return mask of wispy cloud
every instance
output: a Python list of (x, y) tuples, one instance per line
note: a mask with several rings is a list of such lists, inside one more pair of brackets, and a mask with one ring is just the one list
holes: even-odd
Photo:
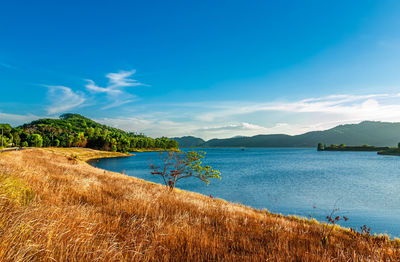
[(21, 124), (30, 122), (39, 118), (41, 117), (31, 114), (22, 115), (18, 114), (14, 114), (4, 113), (0, 112), (0, 123), (8, 123), (12, 125), (19, 125)]
[(51, 102), (51, 105), (47, 107), (47, 113), (51, 115), (64, 112), (82, 105), (86, 100), (83, 94), (78, 92), (74, 92), (71, 88), (63, 86), (51, 86), (45, 85), (48, 89), (48, 98)]
[(87, 79), (86, 81), (88, 82), (85, 86), (87, 90), (92, 91), (90, 92), (101, 93), (106, 93), (110, 95), (117, 95), (122, 93), (122, 91), (121, 90), (117, 90), (107, 87), (106, 88), (97, 86), (93, 80), (91, 80)]
[(154, 127), (155, 121), (151, 119), (145, 119), (137, 117), (128, 117), (126, 118), (112, 118), (94, 119), (97, 121), (104, 124), (117, 128), (127, 131), (136, 132), (141, 132), (150, 128)]
[(121, 106), (132, 102), (137, 100), (137, 97), (125, 91), (124, 88), (128, 87), (139, 86), (145, 86), (145, 84), (139, 82), (131, 77), (136, 73), (136, 70), (132, 70), (130, 71), (120, 71), (116, 73), (110, 73), (106, 74), (106, 78), (108, 78), (108, 82), (107, 86), (103, 87), (97, 85), (94, 81), (90, 79), (86, 79), (87, 83), (85, 86), (88, 91), (92, 93), (103, 93), (107, 95), (107, 104), (100, 109), (108, 109)]
[(109, 79), (109, 84), (108, 88), (112, 88), (110, 89), (116, 88), (132, 86), (142, 86), (145, 84), (138, 82), (139, 81), (131, 78), (130, 77), (137, 72), (136, 71), (136, 70), (133, 70), (129, 71), (120, 71), (117, 73), (109, 73), (105, 76)]
[(276, 102), (254, 103), (227, 103), (223, 108), (211, 111), (197, 116), (198, 120), (211, 122), (220, 119), (234, 116), (250, 114), (260, 112), (276, 111), (294, 113), (314, 113), (337, 114), (367, 116), (373, 117), (374, 115), (381, 116), (383, 111), (387, 116), (398, 115), (397, 113), (392, 111), (395, 108), (400, 108), (400, 98), (398, 95), (382, 94), (373, 94), (369, 95), (362, 95), (358, 96), (354, 95), (337, 95), (315, 98), (311, 98), (290, 102)]
[(239, 135), (242, 136), (249, 136), (257, 134), (261, 134), (282, 133), (289, 125), (286, 123), (277, 123), (273, 126), (269, 128), (259, 125), (249, 123), (245, 122), (238, 122), (236, 123), (232, 123), (227, 125), (206, 127), (200, 128), (192, 131), (197, 135), (201, 137), (230, 137)]
[[(303, 99), (294, 101), (254, 103), (234, 102), (217, 102), (210, 103), (202, 102), (198, 108), (195, 103), (180, 107), (179, 110), (166, 111), (162, 114), (157, 113), (152, 109), (153, 114), (138, 114), (129, 118), (115, 119), (108, 119), (107, 123), (127, 130), (142, 132), (152, 136), (178, 136), (189, 135), (198, 136), (206, 139), (230, 137), (239, 135), (248, 136), (259, 134), (274, 134), (281, 133), (293, 135), (315, 130), (325, 130), (341, 124), (356, 123), (366, 120), (400, 122), (400, 94), (375, 94), (361, 95), (341, 94), (328, 96)], [(178, 119), (179, 112), (186, 117)]]
[(88, 82), (86, 86), (87, 90), (92, 91), (90, 92), (106, 93), (110, 95), (118, 95), (123, 93), (122, 88), (132, 86), (143, 86), (145, 85), (130, 77), (137, 72), (135, 71), (137, 70), (132, 70), (130, 71), (120, 71), (117, 73), (110, 73), (106, 74), (106, 78), (108, 78), (108, 85), (105, 87), (101, 87), (96, 85), (94, 81), (89, 79), (85, 80)]
[(0, 60), (0, 67), (3, 67), (9, 69), (16, 69), (16, 67), (8, 63), (2, 62)]
[(132, 95), (128, 96), (131, 98), (123, 100), (116, 99), (101, 108), (102, 109), (104, 110), (112, 108), (121, 106), (135, 101), (136, 99), (136, 97)]

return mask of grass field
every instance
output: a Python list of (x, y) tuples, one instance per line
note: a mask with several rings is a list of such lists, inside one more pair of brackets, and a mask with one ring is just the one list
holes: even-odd
[(70, 149), (48, 148), (0, 153), (0, 261), (268, 261), (400, 261), (400, 243), (385, 236), (373, 237), (336, 227), (324, 245), (321, 241), (328, 227), (314, 221), (276, 215), (194, 193), (178, 190), (170, 193), (164, 186), (89, 166), (85, 161), (93, 158), (125, 156), (121, 154), (76, 148)]

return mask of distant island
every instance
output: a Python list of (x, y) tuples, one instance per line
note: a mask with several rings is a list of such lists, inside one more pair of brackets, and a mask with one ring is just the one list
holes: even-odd
[(322, 145), (322, 143), (318, 143), (317, 148), (318, 151), (371, 151), (376, 152), (381, 155), (399, 155), (400, 157), (400, 143), (398, 143), (398, 147), (397, 148), (393, 147), (392, 148), (388, 147), (380, 147), (367, 145), (357, 146), (347, 146), (343, 144), (337, 145), (333, 144), (328, 146), (326, 145)]
[(383, 155), (393, 155), (400, 156), (400, 148), (389, 148), (391, 149), (380, 151), (379, 150), (378, 154)]
[(337, 145), (333, 144), (328, 146), (326, 145), (322, 145), (322, 143), (319, 143), (317, 146), (317, 150), (320, 151), (374, 151), (376, 152), (381, 151), (385, 151), (391, 149), (388, 147), (380, 147), (367, 145), (357, 146), (347, 146), (343, 144), (339, 145)]
[(294, 136), (282, 134), (259, 135), (248, 137), (237, 137), (222, 139), (213, 139), (206, 141), (202, 139), (191, 136), (171, 138), (179, 143), (179, 147), (185, 148), (186, 147), (314, 147), (319, 143), (328, 144), (326, 145), (337, 144), (360, 145), (377, 145), (377, 148), (360, 148), (364, 150), (367, 149), (373, 151), (379, 151), (381, 147), (390, 147), (397, 144), (400, 140), (400, 123), (383, 122), (373, 121), (364, 121), (358, 124), (352, 124), (340, 125), (330, 129), (322, 131), (314, 131), (299, 135)]

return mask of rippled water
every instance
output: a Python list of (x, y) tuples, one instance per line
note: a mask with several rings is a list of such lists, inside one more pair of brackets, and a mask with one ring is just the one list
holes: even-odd
[[(374, 152), (318, 152), (314, 149), (252, 148), (243, 150), (232, 148), (229, 149), (201, 149), (206, 152), (206, 162), (215, 168), (220, 170), (222, 174), (222, 180), (212, 180), (209, 186), (199, 180), (193, 179), (181, 180), (176, 186), (183, 189), (194, 191), (261, 209), (266, 208), (275, 213), (292, 214), (303, 216), (311, 215), (319, 220), (323, 220), (335, 206), (340, 209), (336, 214), (348, 216), (349, 220), (340, 224), (358, 229), (365, 224), (375, 233), (387, 233), (392, 236), (400, 237), (400, 157), (378, 155)], [(92, 165), (112, 171), (120, 172), (124, 170), (126, 174), (162, 184), (162, 179), (151, 175), (149, 166), (152, 160), (156, 162), (159, 158), (158, 152), (143, 152), (127, 158), (115, 158), (92, 161)]]

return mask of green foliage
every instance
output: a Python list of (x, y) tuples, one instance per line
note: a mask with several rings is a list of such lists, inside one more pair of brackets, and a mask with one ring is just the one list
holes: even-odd
[(204, 158), (205, 152), (187, 151), (189, 152), (169, 152), (168, 154), (160, 153), (160, 157), (162, 161), (162, 166), (158, 166), (153, 164), (151, 166), (151, 174), (161, 176), (163, 179), (166, 186), (168, 186), (172, 190), (175, 186), (176, 182), (184, 178), (191, 177), (197, 178), (204, 182), (208, 185), (211, 179), (216, 178), (221, 180), (221, 174), (218, 170), (212, 169), (212, 167), (208, 165), (203, 165), (202, 160)]
[(163, 137), (155, 139), (143, 135), (125, 131), (100, 124), (90, 119), (77, 114), (62, 114), (59, 119), (40, 119), (24, 125), (14, 128), (7, 124), (0, 124), (0, 128), (4, 129), (4, 145), (12, 143), (16, 146), (32, 146), (39, 147), (43, 146), (68, 147), (86, 147), (95, 149), (111, 151), (126, 152), (138, 148), (155, 148), (168, 149), (177, 148), (178, 145), (176, 141)]
[(194, 151), (190, 151), (185, 153), (186, 154), (184, 160), (185, 160), (185, 164), (187, 168), (185, 171), (186, 175), (195, 177), (207, 183), (207, 185), (209, 184), (209, 180), (213, 178), (216, 178), (221, 179), (220, 175), (222, 174), (217, 170), (212, 169), (211, 166), (202, 164), (202, 158), (203, 160), (204, 156), (206, 153), (201, 151), (199, 152)]
[(32, 134), (30, 137), (30, 145), (34, 147), (42, 147), (43, 143), (43, 139), (41, 135), (37, 134)]
[(318, 143), (317, 150), (319, 151), (323, 151), (324, 149), (323, 145), (321, 144), (323, 143)]

